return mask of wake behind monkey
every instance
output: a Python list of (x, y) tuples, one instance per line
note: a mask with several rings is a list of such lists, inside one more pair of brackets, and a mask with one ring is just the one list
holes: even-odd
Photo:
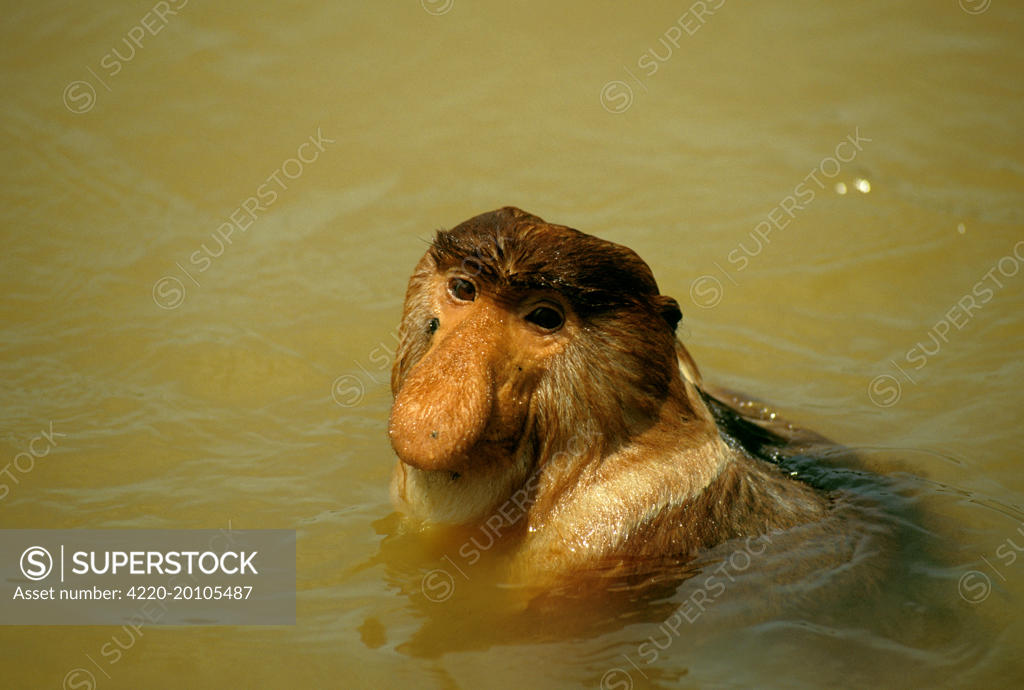
[(394, 400), (387, 431), (398, 458), (391, 485), (392, 500), (410, 519), (427, 523), (478, 525), (513, 504), (517, 529), (507, 532), (513, 577), (526, 583), (542, 583), (590, 574), (640, 576), (669, 564), (679, 565), (726, 541), (777, 533), (827, 518), (831, 497), (779, 468), (772, 455), (807, 437), (787, 426), (752, 419), (704, 384), (693, 360), (675, 334), (682, 314), (675, 299), (661, 294), (649, 266), (633, 250), (507, 206), (439, 232), (409, 279), (391, 383)]

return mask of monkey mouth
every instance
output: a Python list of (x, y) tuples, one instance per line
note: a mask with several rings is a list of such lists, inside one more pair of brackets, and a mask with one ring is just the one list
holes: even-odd
[(473, 468), (486, 466), (510, 461), (514, 457), (518, 443), (518, 439), (514, 437), (502, 436), (491, 438), (482, 438), (466, 450), (446, 459), (442, 466), (430, 469), (418, 466), (416, 462), (410, 462), (399, 456), (399, 460), (404, 464), (421, 471), (461, 476), (467, 472), (472, 472)]

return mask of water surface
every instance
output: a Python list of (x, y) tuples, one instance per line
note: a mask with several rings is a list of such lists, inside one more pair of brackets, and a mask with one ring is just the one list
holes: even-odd
[[(298, 530), (298, 623), (293, 627), (145, 628), (140, 635), (107, 627), (7, 628), (2, 633), (8, 687), (626, 687), (1013, 686), (1021, 683), (1024, 487), (1019, 471), (1024, 294), (1024, 139), (1024, 13), (1012, 2), (706, 3), (713, 13), (696, 13), (687, 3), (471, 2), (209, 4), (39, 3), (9, 9), (3, 25), (3, 224), (0, 454), (5, 465), (52, 425), (56, 445), (25, 474), (16, 469), (0, 505), (3, 528), (293, 528)], [(786, 590), (774, 574), (811, 542), (781, 546), (763, 561), (728, 546), (678, 589), (591, 606), (522, 612), (484, 559), (469, 567), (457, 557), (467, 535), (410, 536), (391, 512), (386, 489), (393, 458), (383, 430), (390, 401), (387, 370), (406, 280), (433, 230), (508, 203), (629, 246), (650, 263), (662, 289), (683, 305), (682, 336), (709, 380), (770, 401), (788, 416), (844, 444), (806, 467), (863, 499), (862, 534), (882, 524), (899, 536), (885, 578), (870, 587), (855, 548), (853, 584), (836, 594), (840, 573), (823, 571)], [(735, 578), (693, 622), (676, 616), (724, 558)], [(439, 568), (453, 576), (451, 595), (433, 602), (420, 587)], [(228, 243), (215, 238), (224, 223), (236, 224)]]

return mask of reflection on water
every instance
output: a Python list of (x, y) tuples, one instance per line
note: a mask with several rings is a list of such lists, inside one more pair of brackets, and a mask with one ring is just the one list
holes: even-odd
[[(425, 686), (429, 687), (1012, 686), (1021, 682), (1024, 515), (1019, 471), (1024, 292), (1021, 10), (1009, 2), (773, 4), (643, 2), (639, 5), (441, 2), (213, 5), (173, 0), (139, 6), (44, 3), (12, 9), (4, 26), (3, 203), (0, 526), (46, 528), (294, 528), (298, 530), (299, 624), (285, 628), (12, 628), (3, 632), (11, 687)], [(798, 469), (847, 496), (846, 538), (796, 532), (772, 544), (727, 544), (690, 566), (686, 581), (640, 592), (624, 588), (596, 602), (553, 596), (536, 603), (501, 583), (497, 546), (471, 564), (456, 558), (469, 533), (408, 534), (389, 508), (388, 368), (405, 282), (431, 231), (507, 203), (627, 245), (649, 261), (662, 289), (683, 305), (682, 336), (709, 380), (773, 402), (794, 419), (855, 450), (816, 453)], [(837, 567), (808, 566), (826, 549), (846, 554)]]

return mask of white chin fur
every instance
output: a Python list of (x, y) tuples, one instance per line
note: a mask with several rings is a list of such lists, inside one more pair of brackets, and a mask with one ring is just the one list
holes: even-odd
[(461, 524), (477, 522), (487, 517), (526, 482), (528, 471), (528, 462), (517, 453), (515, 463), (502, 466), (498, 463), (490, 463), (483, 467), (468, 469), (459, 473), (459, 478), (453, 479), (450, 471), (425, 471), (414, 468), (399, 461), (396, 465), (391, 484), (391, 498), (397, 509), (418, 520), (434, 523)]

